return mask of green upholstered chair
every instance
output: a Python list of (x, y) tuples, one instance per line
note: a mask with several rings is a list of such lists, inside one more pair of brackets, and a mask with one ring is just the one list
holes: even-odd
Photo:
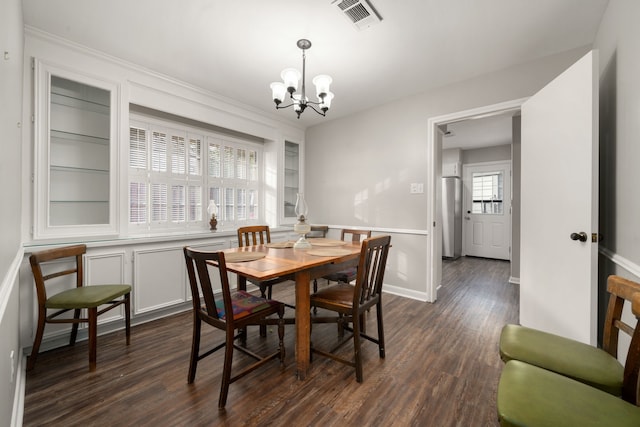
[[(35, 282), (38, 304), (38, 317), (36, 333), (31, 353), (27, 363), (27, 371), (34, 368), (42, 340), (44, 329), (46, 323), (72, 323), (70, 346), (75, 344), (79, 323), (88, 323), (89, 358), (90, 371), (95, 370), (97, 354), (97, 320), (98, 316), (121, 305), (125, 305), (126, 345), (130, 344), (130, 298), (131, 286), (124, 284), (94, 285), (84, 286), (83, 279), (84, 274), (83, 263), (83, 256), (86, 252), (86, 245), (82, 244), (51, 249), (30, 254), (30, 262)], [(47, 287), (58, 289), (65, 285), (73, 285), (73, 287), (51, 295), (47, 291)], [(73, 318), (61, 318), (57, 316), (70, 311), (74, 313)], [(86, 317), (80, 317), (82, 310), (86, 310)], [(64, 276), (70, 276), (66, 284)], [(51, 310), (56, 310), (50, 314), (46, 314)]]
[[(185, 246), (184, 253), (191, 291), (193, 307), (193, 326), (192, 345), (187, 383), (192, 384), (195, 379), (197, 365), (200, 360), (223, 348), (225, 349), (221, 386), (218, 404), (218, 409), (223, 409), (226, 404), (229, 385), (273, 359), (279, 358), (282, 367), (284, 364), (285, 351), (283, 342), (284, 332), (284, 304), (278, 301), (268, 300), (251, 294), (245, 291), (231, 291), (228, 278), (224, 253), (199, 251)], [(265, 356), (261, 356), (243, 346), (236, 344), (236, 339), (240, 338), (244, 341), (246, 330), (248, 325), (278, 325), (279, 346), (277, 351)], [(225, 340), (206, 352), (200, 353), (200, 336), (203, 322), (225, 332)], [(231, 376), (234, 348), (257, 360), (253, 363)], [(222, 291), (220, 295), (214, 295), (209, 269), (214, 267), (218, 268)], [(269, 317), (275, 314), (277, 317)]]
[(501, 357), (504, 361), (519, 360), (569, 377), (617, 396), (621, 396), (624, 369), (617, 359), (618, 337), (620, 329), (632, 336), (635, 329), (621, 320), (624, 301), (631, 301), (632, 296), (640, 290), (640, 284), (617, 276), (609, 276), (608, 281), (609, 303), (604, 326), (603, 343), (602, 349), (556, 335), (517, 325), (506, 325), (501, 332), (499, 348)]
[[(621, 398), (572, 379), (518, 360), (511, 360), (506, 363), (500, 377), (497, 394), (497, 406), (500, 426), (561, 427), (579, 427), (598, 426), (607, 427), (640, 426), (640, 409), (638, 397), (640, 362), (640, 328), (636, 327), (626, 359)], [(635, 316), (640, 318), (640, 293), (633, 297), (632, 310)]]

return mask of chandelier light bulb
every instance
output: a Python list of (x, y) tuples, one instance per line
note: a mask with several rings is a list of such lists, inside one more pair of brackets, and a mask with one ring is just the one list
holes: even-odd
[(291, 93), (295, 92), (298, 88), (298, 83), (301, 77), (301, 73), (297, 70), (293, 68), (288, 68), (282, 71), (281, 76), (288, 91)]
[(334, 94), (331, 92), (327, 92), (322, 100), (320, 104), (320, 108), (325, 112), (330, 108), (332, 99), (334, 98)]
[(272, 97), (275, 103), (279, 104), (284, 100), (287, 89), (285, 84), (281, 82), (273, 82), (270, 86), (272, 90)]
[(322, 100), (325, 94), (330, 93), (329, 87), (332, 82), (332, 78), (327, 75), (317, 75), (312, 81), (316, 88), (316, 93), (319, 100)]

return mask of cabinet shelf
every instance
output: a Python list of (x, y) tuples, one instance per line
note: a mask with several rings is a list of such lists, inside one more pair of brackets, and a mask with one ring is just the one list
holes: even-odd
[(68, 172), (78, 172), (95, 173), (107, 175), (109, 174), (109, 171), (104, 169), (98, 169), (81, 167), (58, 165), (51, 164), (50, 169), (51, 171)]
[(61, 141), (63, 140), (76, 142), (81, 143), (90, 143), (108, 146), (110, 142), (108, 138), (91, 135), (82, 134), (69, 132), (63, 130), (51, 129), (50, 134), (52, 143), (56, 144), (56, 141)]
[[(99, 95), (94, 93), (93, 96), (87, 96), (87, 94), (71, 93), (73, 92), (64, 93), (60, 87), (52, 86), (51, 101), (53, 104), (57, 104), (79, 109), (107, 114), (109, 114), (109, 103), (108, 94), (101, 94), (105, 99), (101, 100)], [(80, 98), (80, 96), (85, 96), (85, 98)]]
[(50, 200), (50, 203), (54, 204), (61, 204), (80, 203), (109, 203), (109, 201), (107, 200)]

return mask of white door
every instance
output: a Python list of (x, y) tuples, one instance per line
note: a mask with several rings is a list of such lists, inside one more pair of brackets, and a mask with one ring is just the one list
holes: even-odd
[(463, 214), (464, 255), (507, 260), (510, 259), (511, 226), (510, 209), (511, 191), (510, 193), (511, 169), (510, 162), (493, 162), (488, 163), (464, 165), (463, 170), (464, 193)]
[[(592, 243), (592, 233), (597, 233), (598, 181), (597, 52), (591, 51), (522, 105), (521, 238), (520, 303), (520, 323), (524, 325), (550, 332), (595, 345), (597, 332), (597, 243)], [(571, 239), (580, 237), (579, 233), (584, 233), (585, 241)]]

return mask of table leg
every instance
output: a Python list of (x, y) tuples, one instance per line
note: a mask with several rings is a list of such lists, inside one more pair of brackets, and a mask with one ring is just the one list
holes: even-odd
[[(237, 277), (237, 290), (241, 290), (246, 291), (246, 285), (247, 281), (246, 277), (238, 274)], [(240, 331), (241, 339), (241, 343), (246, 346), (247, 330), (246, 326)], [(264, 327), (261, 324), (260, 328)], [(265, 336), (266, 334), (266, 328), (265, 330)], [(262, 328), (261, 330), (261, 335), (262, 333)]]
[(246, 285), (247, 281), (246, 277), (239, 274), (237, 276), (237, 289), (240, 290), (246, 291)]
[(304, 380), (307, 374), (309, 368), (310, 354), (310, 275), (308, 271), (300, 271), (295, 274), (295, 294), (296, 300), (295, 304), (296, 328), (295, 354), (296, 358), (296, 374), (298, 379)]

